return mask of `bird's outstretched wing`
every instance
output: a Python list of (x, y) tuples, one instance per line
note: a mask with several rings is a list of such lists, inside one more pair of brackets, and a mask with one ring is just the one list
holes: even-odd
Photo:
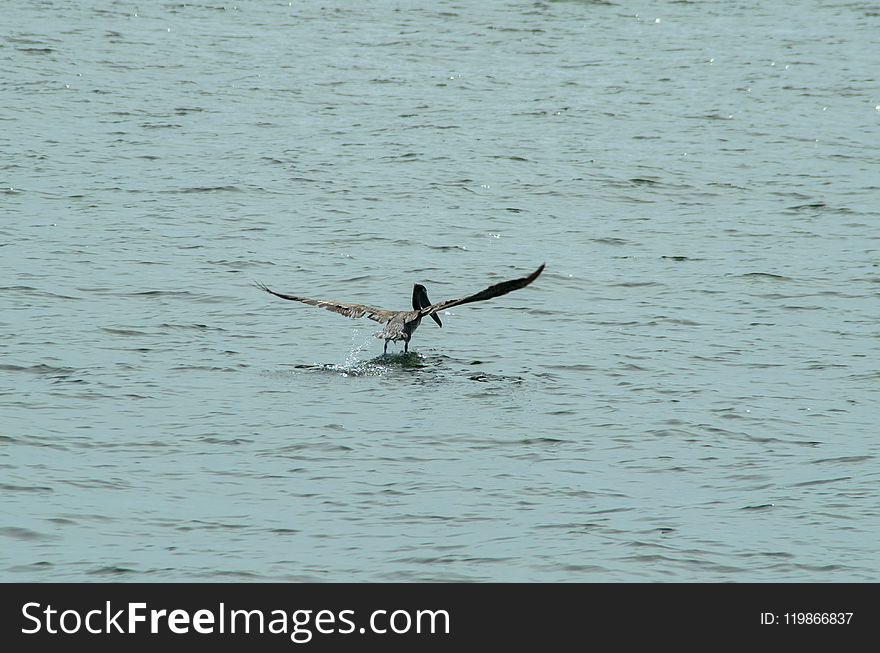
[(462, 298), (447, 300), (435, 303), (420, 310), (420, 314), (423, 316), (431, 315), (451, 307), (474, 302), (487, 300), (510, 292), (524, 287), (532, 283), (544, 270), (545, 264), (542, 264), (536, 271), (526, 277), (502, 282), (491, 286), (481, 291)]
[(364, 305), (358, 304), (343, 303), (313, 299), (297, 296), (279, 293), (272, 290), (261, 283), (254, 283), (257, 287), (271, 294), (283, 299), (301, 302), (310, 305), (326, 309), (351, 318), (357, 318), (366, 317), (377, 322), (384, 323), (390, 320), (396, 312), (379, 309)]

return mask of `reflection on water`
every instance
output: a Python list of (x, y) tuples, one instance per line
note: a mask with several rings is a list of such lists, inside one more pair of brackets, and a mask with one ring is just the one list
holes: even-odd
[(373, 376), (389, 374), (397, 370), (419, 370), (429, 367), (426, 357), (413, 351), (407, 353), (383, 354), (368, 360), (358, 360), (353, 357), (347, 358), (344, 364), (332, 363), (308, 365), (302, 364), (293, 364), (294, 369), (321, 372), (329, 372), (343, 376)]

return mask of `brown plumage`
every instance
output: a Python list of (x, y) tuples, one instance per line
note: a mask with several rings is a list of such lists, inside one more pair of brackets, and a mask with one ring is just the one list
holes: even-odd
[(451, 299), (432, 304), (423, 285), (414, 284), (412, 299), (412, 311), (393, 311), (375, 308), (366, 305), (320, 300), (275, 292), (263, 284), (257, 283), (257, 287), (280, 298), (300, 302), (332, 311), (351, 318), (365, 317), (385, 325), (383, 329), (375, 334), (377, 338), (385, 339), (385, 353), (389, 342), (404, 340), (406, 352), (413, 333), (419, 325), (423, 317), (429, 316), (442, 328), (442, 323), (437, 313), (448, 308), (464, 304), (491, 299), (525, 287), (534, 281), (542, 272), (545, 266), (543, 263), (536, 271), (525, 277), (498, 283), (476, 293), (457, 299)]

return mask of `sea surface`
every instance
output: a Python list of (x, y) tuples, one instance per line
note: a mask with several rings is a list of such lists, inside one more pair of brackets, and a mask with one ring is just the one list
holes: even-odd
[[(875, 581), (880, 579), (880, 12), (875, 2), (818, 1), (534, 1), (50, 2), (4, 2), (0, 51), (0, 581)], [(378, 325), (272, 297), (252, 284), (309, 297), (406, 310), (416, 282), (437, 302), (532, 272), (542, 262), (547, 269), (531, 286), (492, 301), (456, 307), (418, 328), (408, 354), (373, 337)]]

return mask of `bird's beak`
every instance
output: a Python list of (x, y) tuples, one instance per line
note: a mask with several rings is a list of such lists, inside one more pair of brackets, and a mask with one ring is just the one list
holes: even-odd
[[(414, 298), (414, 309), (422, 309), (431, 306), (431, 302), (425, 290), (420, 288)], [(436, 324), (442, 328), (442, 322), (435, 312), (429, 316), (434, 320)]]

